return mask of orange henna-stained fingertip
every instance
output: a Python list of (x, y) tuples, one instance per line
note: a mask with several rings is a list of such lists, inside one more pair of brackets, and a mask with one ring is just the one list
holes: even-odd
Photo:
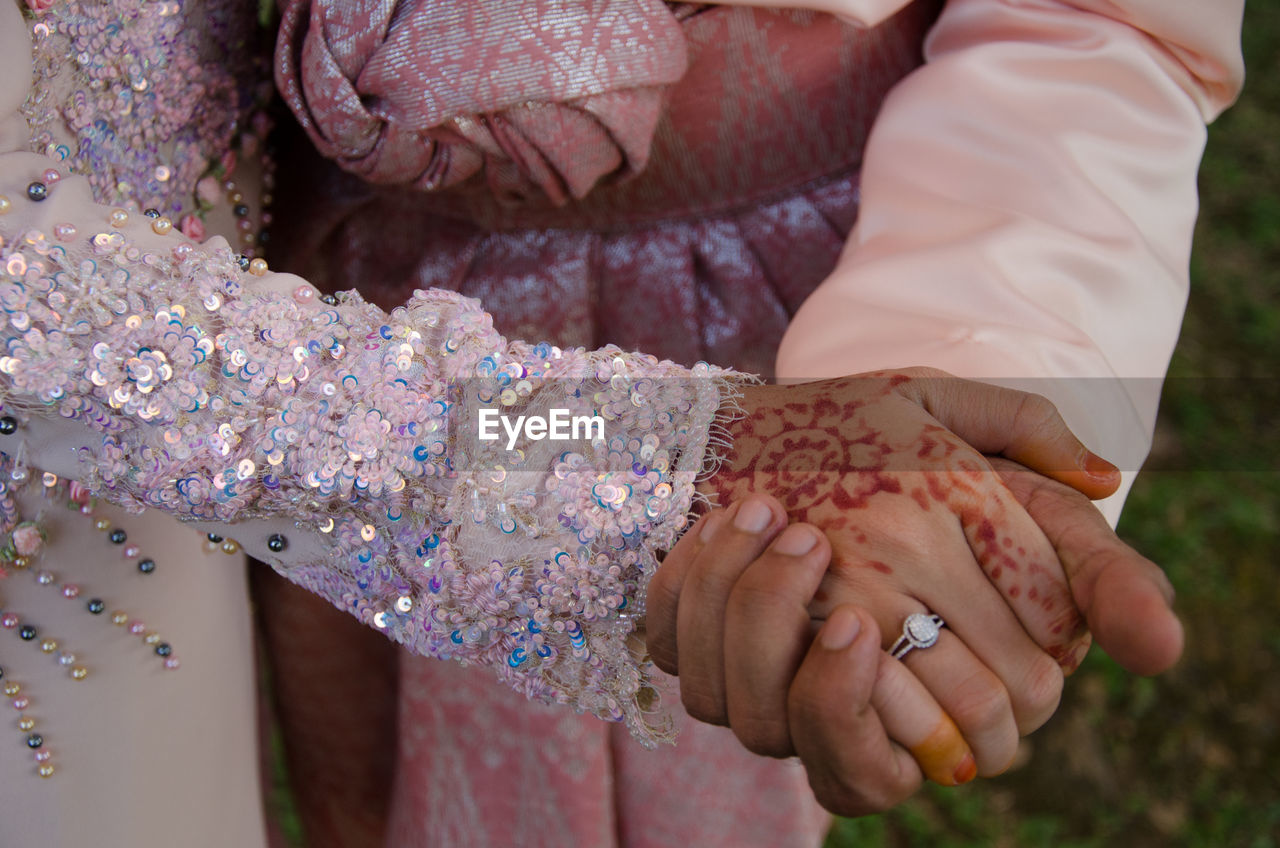
[(973, 779), (977, 772), (976, 761), (957, 727), (949, 716), (944, 715), (938, 725), (919, 743), (908, 749), (928, 779), (945, 786), (956, 786)]

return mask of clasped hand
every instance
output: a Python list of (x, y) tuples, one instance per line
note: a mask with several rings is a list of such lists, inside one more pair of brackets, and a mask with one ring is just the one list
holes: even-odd
[[(744, 399), (745, 415), (733, 423), (733, 453), (706, 487), (726, 508), (709, 510), (668, 555), (648, 588), (648, 649), (659, 668), (678, 676), (683, 703), (693, 718), (730, 727), (749, 750), (773, 757), (800, 756), (818, 800), (833, 813), (856, 815), (883, 810), (911, 795), (925, 778), (949, 785), (1004, 771), (1014, 756), (1018, 739), (1043, 724), (1058, 706), (1064, 675), (1079, 665), (1093, 635), (1123, 666), (1140, 673), (1157, 673), (1174, 663), (1182, 650), (1182, 628), (1171, 610), (1172, 591), (1161, 570), (1121, 543), (1089, 500), (1115, 491), (1119, 472), (1084, 449), (1045, 398), (916, 369), (807, 384), (752, 388)], [(946, 623), (936, 644), (895, 659), (885, 653), (911, 613), (937, 614)]]

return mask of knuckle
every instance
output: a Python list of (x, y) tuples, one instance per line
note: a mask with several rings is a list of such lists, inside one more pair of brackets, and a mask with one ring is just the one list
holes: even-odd
[(705, 567), (694, 568), (686, 575), (684, 589), (681, 594), (689, 593), (702, 597), (727, 599), (735, 584), (737, 575), (727, 573), (723, 570), (716, 568), (713, 564), (709, 564)]
[(682, 681), (680, 688), (682, 705), (689, 716), (704, 723), (722, 726), (728, 724), (723, 698), (701, 686)]
[(736, 737), (747, 750), (758, 755), (779, 759), (789, 757), (795, 753), (785, 719), (780, 721), (769, 717), (748, 717), (744, 718), (730, 715), (729, 724)]
[(754, 617), (762, 612), (779, 610), (795, 605), (787, 591), (787, 584), (776, 576), (770, 577), (746, 576), (735, 584), (729, 595), (727, 614), (740, 614)]
[(1058, 663), (1046, 654), (1040, 654), (1028, 670), (1021, 687), (1012, 693), (1013, 706), (1020, 733), (1024, 735), (1041, 726), (1057, 709), (1064, 686), (1064, 674)]
[(984, 670), (973, 675), (956, 687), (948, 711), (957, 725), (971, 731), (977, 728), (992, 728), (1011, 717), (1012, 709), (1009, 694), (997, 677)]
[(1042, 394), (1027, 393), (1022, 396), (1017, 412), (1014, 417), (1015, 421), (1023, 422), (1027, 432), (1036, 438), (1054, 435), (1062, 426), (1062, 420), (1055, 404)]

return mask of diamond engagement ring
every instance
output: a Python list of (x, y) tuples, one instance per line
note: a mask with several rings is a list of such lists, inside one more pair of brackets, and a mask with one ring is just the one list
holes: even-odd
[(889, 651), (890, 655), (897, 659), (901, 659), (914, 648), (926, 648), (936, 644), (941, 629), (945, 624), (941, 617), (933, 614), (913, 613), (905, 619), (901, 636), (894, 642)]

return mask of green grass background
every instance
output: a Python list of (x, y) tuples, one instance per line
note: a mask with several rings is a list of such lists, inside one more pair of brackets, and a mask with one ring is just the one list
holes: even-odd
[(1280, 1), (1249, 0), (1243, 36), (1249, 79), (1240, 101), (1212, 127), (1200, 181), (1202, 205), (1193, 260), (1191, 300), (1163, 399), (1153, 455), (1134, 489), (1119, 528), (1122, 537), (1166, 568), (1178, 592), (1178, 609), (1187, 627), (1187, 652), (1175, 670), (1152, 680), (1129, 676), (1096, 649), (1067, 686), (1062, 708), (1050, 723), (1027, 742), (1027, 762), (1006, 776), (953, 790), (931, 787), (906, 805), (881, 816), (837, 822), (826, 848), (1002, 846), (1236, 846), (1256, 848), (1280, 845), (1280, 595), (1276, 543), (1280, 512), (1280, 344)]

